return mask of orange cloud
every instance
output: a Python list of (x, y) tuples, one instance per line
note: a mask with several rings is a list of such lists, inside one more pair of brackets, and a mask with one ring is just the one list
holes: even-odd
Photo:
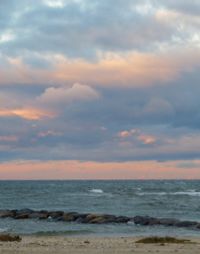
[(22, 108), (18, 109), (0, 109), (0, 117), (13, 117), (13, 116), (22, 118), (28, 120), (40, 120), (47, 117), (53, 117), (54, 115), (54, 114), (43, 110), (31, 108)]
[(140, 131), (136, 129), (132, 129), (130, 130), (124, 130), (118, 133), (118, 136), (121, 138), (125, 138), (130, 137), (138, 133)]
[(16, 142), (18, 139), (18, 137), (13, 135), (9, 135), (11, 136), (0, 136), (0, 142)]
[[(95, 162), (87, 161), (89, 162), (71, 161), (49, 161), (45, 162), (35, 161), (15, 161), (11, 162), (0, 163), (0, 179), (200, 179), (200, 172), (198, 167), (192, 167), (194, 166), (182, 169), (179, 165), (185, 161), (158, 162), (154, 161), (132, 162), (111, 162), (107, 163)], [(196, 164), (200, 165), (200, 161), (195, 161)]]
[(180, 76), (182, 72), (189, 72), (198, 67), (200, 63), (200, 53), (199, 48), (194, 48), (185, 48), (180, 49), (174, 48), (168, 50), (164, 49), (157, 53), (145, 53), (131, 52), (124, 54), (110, 53), (104, 54), (99, 52), (99, 58), (97, 62), (92, 62), (82, 59), (70, 60), (61, 55), (49, 55), (48, 58), (54, 65), (54, 69), (32, 69), (24, 64), (21, 59), (10, 59), (10, 66), (0, 70), (0, 75), (1, 77), (0, 84), (5, 84), (22, 83), (31, 84), (44, 83), (52, 86), (52, 83), (58, 84), (82, 82), (91, 85), (95, 84), (104, 85), (119, 85), (132, 86), (151, 85), (156, 83), (164, 83), (175, 79)]
[(143, 142), (143, 144), (150, 145), (150, 144), (154, 144), (156, 142), (156, 138), (154, 136), (150, 135), (142, 135), (144, 134), (138, 136), (138, 140)]

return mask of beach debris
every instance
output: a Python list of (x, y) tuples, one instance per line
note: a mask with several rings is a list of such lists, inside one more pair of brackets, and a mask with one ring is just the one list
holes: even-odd
[(149, 237), (143, 238), (141, 239), (136, 241), (136, 243), (153, 244), (163, 244), (161, 245), (169, 243), (178, 244), (187, 243), (191, 243), (191, 241), (187, 239), (179, 239), (172, 237), (167, 237), (169, 236), (163, 237), (151, 236), (153, 237)]
[(84, 243), (86, 244), (90, 244), (90, 241), (89, 240), (85, 240)]
[(0, 234), (0, 241), (6, 242), (10, 242), (15, 241), (19, 242), (23, 239), (19, 236), (17, 235), (4, 234)]

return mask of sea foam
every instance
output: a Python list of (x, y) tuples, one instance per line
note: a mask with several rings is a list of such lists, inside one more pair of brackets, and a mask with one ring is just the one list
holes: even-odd
[(103, 193), (103, 190), (101, 189), (91, 189), (90, 192), (95, 193), (99, 193), (99, 194)]

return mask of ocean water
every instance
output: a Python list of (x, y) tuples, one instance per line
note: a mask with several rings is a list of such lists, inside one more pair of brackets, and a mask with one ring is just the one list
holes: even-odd
[[(83, 213), (105, 213), (117, 215), (133, 216), (140, 215), (147, 215), (155, 217), (164, 217), (175, 218), (183, 220), (191, 220), (200, 221), (200, 181), (165, 180), (159, 181), (141, 181), (143, 180), (117, 181), (111, 181), (0, 181), (0, 209), (15, 209), (28, 208), (38, 210), (44, 209), (47, 210), (54, 210), (73, 211)], [(200, 231), (196, 230), (171, 227), (155, 226), (150, 227), (134, 225), (134, 223), (120, 224), (93, 225), (62, 222), (34, 220), (14, 220), (9, 218), (7, 219), (0, 219), (0, 232), (7, 232), (23, 234), (30, 234), (43, 235), (47, 234), (55, 235), (59, 234), (70, 235), (97, 235), (123, 236), (130, 235), (134, 236), (155, 235), (180, 235), (195, 236), (200, 234)]]

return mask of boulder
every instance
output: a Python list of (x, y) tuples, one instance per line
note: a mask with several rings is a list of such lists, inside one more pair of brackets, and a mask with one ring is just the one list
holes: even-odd
[(48, 213), (48, 216), (52, 218), (53, 219), (57, 219), (63, 216), (64, 212), (62, 211), (52, 211)]
[(116, 216), (115, 223), (126, 223), (130, 221), (130, 218), (125, 216), (118, 216), (117, 218)]
[(93, 214), (89, 214), (91, 215), (87, 216), (87, 220), (88, 222), (86, 223), (96, 224), (111, 223), (117, 222), (116, 221), (117, 217), (113, 215), (109, 215), (105, 214), (101, 215), (95, 214), (97, 215)]
[(162, 218), (160, 219), (159, 220), (161, 225), (166, 226), (175, 226), (178, 222), (179, 224), (179, 220), (171, 218)]
[(32, 215), (33, 211), (34, 210), (28, 209), (20, 209), (22, 210), (17, 210), (14, 218), (17, 219), (28, 219), (31, 213)]
[(37, 211), (39, 212), (35, 211), (33, 213), (29, 214), (29, 218), (32, 219), (42, 219), (40, 220), (44, 219), (47, 219), (49, 217), (49, 213), (46, 211)]
[(16, 214), (16, 210), (0, 210), (0, 218), (5, 218), (9, 217), (14, 218)]
[(76, 221), (76, 220), (79, 216), (79, 214), (75, 212), (71, 212), (67, 213), (64, 213), (62, 217), (61, 218), (62, 221), (73, 222), (71, 221)]
[(135, 216), (133, 219), (133, 220), (135, 224), (144, 225), (149, 225), (150, 223), (150, 219), (152, 221), (153, 218), (152, 218), (148, 216)]
[(187, 227), (185, 228), (190, 227), (194, 227), (198, 225), (198, 223), (193, 221), (180, 221), (176, 223), (175, 226), (178, 227)]

